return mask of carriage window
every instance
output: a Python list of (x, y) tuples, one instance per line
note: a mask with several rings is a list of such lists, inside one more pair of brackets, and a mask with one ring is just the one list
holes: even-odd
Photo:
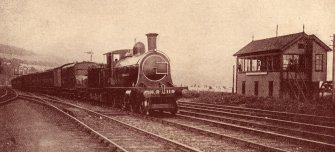
[(167, 74), (168, 72), (168, 63), (166, 62), (156, 62), (157, 67), (156, 68), (156, 74)]
[(322, 72), (323, 70), (323, 54), (316, 54), (315, 57), (315, 71), (317, 71)]

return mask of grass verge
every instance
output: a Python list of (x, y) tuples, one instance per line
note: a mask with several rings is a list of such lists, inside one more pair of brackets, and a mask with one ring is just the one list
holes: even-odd
[(191, 92), (186, 98), (192, 98), (192, 101), (197, 102), (209, 103), (216, 104), (227, 105), (231, 105), (252, 108), (264, 109), (268, 110), (281, 111), (296, 113), (316, 115), (325, 116), (334, 116), (332, 109), (332, 97), (330, 96), (325, 97), (304, 102), (302, 101), (290, 99), (281, 99), (266, 97), (247, 96), (229, 93), (203, 91), (199, 92)]

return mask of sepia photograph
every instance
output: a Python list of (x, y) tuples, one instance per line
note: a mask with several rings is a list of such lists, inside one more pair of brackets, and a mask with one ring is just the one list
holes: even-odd
[(335, 52), (335, 0), (207, 0), (69, 0), (0, 0), (0, 152), (183, 152), (335, 152)]

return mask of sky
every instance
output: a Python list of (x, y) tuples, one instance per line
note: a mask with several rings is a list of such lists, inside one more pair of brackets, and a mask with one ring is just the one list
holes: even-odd
[(97, 62), (105, 62), (102, 54), (113, 50), (133, 48), (134, 40), (147, 43), (145, 33), (154, 32), (159, 34), (157, 42), (158, 50), (162, 50), (170, 57), (174, 81), (177, 84), (199, 84), (232, 86), (232, 66), (236, 63), (233, 54), (251, 41), (253, 36), (255, 40), (275, 36), (278, 23), (278, 35), (284, 35), (293, 33), (302, 32), (304, 24), (306, 34), (314, 34), (327, 44), (331, 44), (331, 35), (335, 33), (335, 0), (297, 0), (293, 1), (285, 0), (210, 0), (203, 1), (199, 0), (147, 0), (143, 1), (135, 0), (13, 0), (0, 0), (0, 43), (16, 46), (42, 54), (50, 54), (65, 58), (70, 62), (75, 61), (89, 60), (89, 55), (83, 52), (94, 51), (93, 60)]

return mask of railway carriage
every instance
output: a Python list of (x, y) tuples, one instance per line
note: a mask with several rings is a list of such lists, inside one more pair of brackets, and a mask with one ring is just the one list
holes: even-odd
[(17, 89), (22, 90), (23, 77), (18, 77), (13, 79), (12, 78), (11, 83), (12, 87)]
[(61, 72), (60, 76), (61, 80), (60, 79), (61, 85), (61, 92), (70, 96), (83, 97), (87, 94), (88, 82), (88, 69), (93, 68), (98, 68), (99, 64), (93, 62), (89, 62), (83, 61), (85, 62), (78, 62), (70, 64), (67, 64), (61, 67)]

